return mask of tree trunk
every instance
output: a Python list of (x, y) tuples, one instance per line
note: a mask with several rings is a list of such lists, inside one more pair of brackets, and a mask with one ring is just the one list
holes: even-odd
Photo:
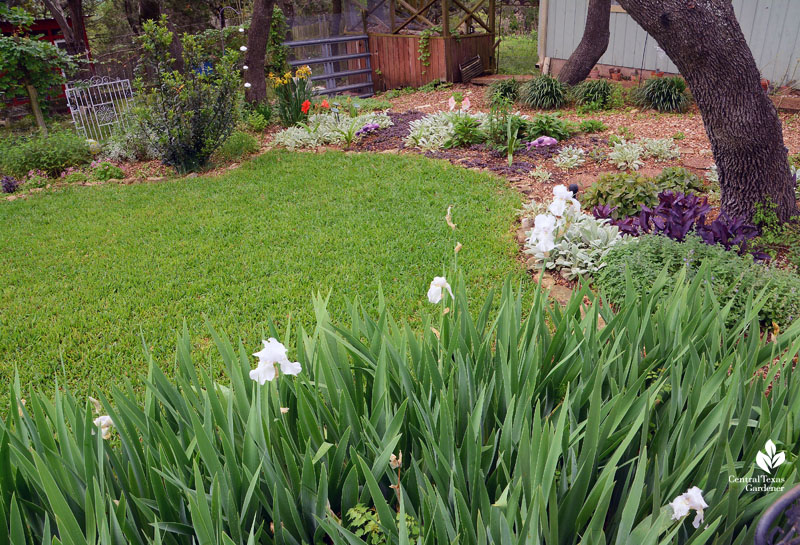
[(47, 136), (47, 129), (43, 114), (41, 110), (38, 97), (38, 93), (35, 87), (29, 83), (25, 83), (25, 87), (29, 97), (31, 108), (38, 126), (44, 135)]
[(69, 21), (58, 0), (44, 0), (44, 4), (57, 23), (64, 37), (67, 54), (74, 56), (78, 66), (78, 77), (87, 78), (91, 76), (88, 60), (88, 46), (85, 41), (85, 28), (83, 16), (82, 0), (68, 0), (68, 7), (70, 15)]
[(342, 0), (332, 0), (332, 13), (331, 17), (330, 22), (329, 32), (331, 36), (336, 36), (340, 35), (341, 31), (342, 9)]
[(274, 0), (254, 0), (252, 17), (248, 35), (247, 49), (245, 57), (245, 63), (248, 67), (246, 73), (246, 79), (251, 85), (246, 91), (246, 98), (248, 102), (259, 103), (266, 100), (266, 80), (265, 69), (266, 53), (269, 36)]
[(777, 205), (778, 219), (785, 221), (798, 212), (795, 197), (795, 185), (791, 175), (779, 117), (774, 106), (760, 84), (760, 74), (737, 20), (730, 0), (619, 0), (621, 5), (658, 43), (685, 77), (700, 109), (718, 169), (720, 179), (722, 211), (730, 216), (752, 219), (755, 203), (770, 200)]
[(566, 84), (575, 85), (586, 79), (592, 69), (607, 49), (610, 37), (610, 11), (611, 5), (610, 0), (590, 0), (588, 8), (586, 23), (582, 39), (562, 69), (558, 72), (558, 79)]

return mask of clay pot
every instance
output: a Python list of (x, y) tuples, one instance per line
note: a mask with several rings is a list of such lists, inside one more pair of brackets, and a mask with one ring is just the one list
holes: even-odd
[(764, 90), (767, 91), (769, 90), (769, 80), (765, 79), (761, 79), (761, 85)]
[(619, 72), (613, 72), (609, 75), (611, 75), (611, 79), (614, 81), (620, 81), (621, 79), (621, 73)]

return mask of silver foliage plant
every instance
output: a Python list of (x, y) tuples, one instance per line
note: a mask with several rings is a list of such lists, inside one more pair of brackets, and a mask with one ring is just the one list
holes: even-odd
[(651, 157), (659, 161), (665, 161), (680, 158), (680, 151), (672, 138), (664, 138), (660, 139), (646, 138), (640, 141), (646, 156)]
[(471, 114), (457, 112), (441, 111), (413, 121), (409, 125), (409, 133), (405, 140), (405, 146), (427, 150), (443, 149), (446, 143), (454, 136), (454, 119), (458, 116), (468, 116), (479, 121), (484, 131), (489, 118), (485, 113)]
[(639, 143), (623, 140), (613, 144), (611, 150), (608, 155), (608, 160), (620, 170), (637, 170), (643, 165), (642, 156), (644, 152), (643, 146)]
[(306, 124), (287, 128), (274, 136), (273, 143), (291, 150), (316, 147), (331, 144), (340, 144), (344, 142), (344, 133), (348, 132), (352, 127), (360, 128), (368, 124), (376, 124), (382, 129), (394, 125), (388, 114), (371, 112), (354, 117), (330, 113), (310, 115)]

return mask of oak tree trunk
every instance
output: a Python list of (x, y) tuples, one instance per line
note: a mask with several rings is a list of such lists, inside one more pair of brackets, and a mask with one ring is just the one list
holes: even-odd
[(587, 78), (591, 70), (603, 55), (608, 47), (610, 36), (610, 12), (611, 4), (610, 0), (590, 0), (588, 8), (586, 23), (582, 39), (562, 69), (558, 72), (558, 79), (569, 85), (576, 85)]
[(246, 90), (246, 98), (248, 102), (259, 103), (266, 100), (266, 76), (265, 72), (266, 52), (268, 43), (274, 0), (254, 0), (252, 17), (248, 35), (247, 49), (245, 57), (245, 64), (249, 67), (245, 73), (247, 82), (252, 85)]
[(721, 209), (729, 216), (751, 219), (756, 203), (770, 200), (777, 205), (776, 213), (782, 222), (798, 212), (795, 197), (795, 183), (791, 176), (781, 123), (775, 107), (760, 84), (760, 74), (737, 20), (730, 0), (618, 0), (621, 5), (657, 42), (675, 64), (687, 81), (701, 112), (719, 173), (721, 192)]

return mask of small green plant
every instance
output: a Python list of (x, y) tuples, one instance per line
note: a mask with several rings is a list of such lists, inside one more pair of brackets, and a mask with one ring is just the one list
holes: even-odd
[[(357, 504), (346, 512), (346, 516), (349, 522), (348, 527), (355, 535), (363, 540), (369, 545), (384, 545), (388, 543), (386, 535), (381, 528), (379, 516), (374, 508), (369, 508), (363, 504)], [(420, 528), (416, 519), (406, 513), (406, 526), (408, 530), (408, 534), (409, 542), (414, 543), (420, 535)], [(397, 525), (400, 521), (400, 513), (396, 513)]]
[(527, 122), (525, 131), (528, 139), (533, 140), (541, 136), (549, 136), (561, 142), (569, 139), (573, 133), (571, 125), (569, 122), (561, 118), (556, 114), (539, 114)]
[(662, 171), (654, 180), (660, 192), (669, 190), (670, 191), (688, 194), (693, 193), (699, 194), (705, 192), (705, 187), (701, 179), (696, 175), (687, 169), (682, 167), (666, 167)]
[(681, 131), (678, 131), (672, 135), (672, 139), (676, 141), (680, 141), (686, 138), (686, 134)]
[(607, 155), (601, 148), (596, 148), (588, 153), (588, 157), (598, 164), (601, 164), (607, 160)]
[(519, 99), (521, 83), (517, 80), (513, 78), (501, 80), (495, 82), (490, 85), (487, 92), (490, 104), (493, 104), (499, 100), (507, 100), (511, 102), (515, 102)]
[(552, 76), (544, 74), (532, 79), (523, 85), (520, 90), (520, 99), (526, 106), (537, 109), (556, 109), (562, 107), (566, 101), (567, 88), (564, 84)]
[(248, 129), (255, 132), (260, 132), (264, 131), (269, 124), (268, 120), (264, 118), (264, 117), (261, 113), (254, 111), (249, 114), (246, 119), (246, 124)]
[(691, 101), (685, 80), (678, 76), (669, 77), (650, 78), (635, 92), (634, 99), (639, 106), (656, 109), (661, 112), (676, 112), (681, 113), (687, 110)]
[(245, 156), (256, 152), (259, 148), (258, 140), (251, 135), (247, 133), (235, 130), (216, 152), (214, 158), (218, 161), (229, 162), (238, 160)]
[(349, 123), (345, 123), (342, 127), (341, 124), (336, 130), (340, 136), (342, 141), (348, 150), (357, 137), (358, 130), (363, 126), (361, 122), (358, 118), (354, 118)]
[(117, 166), (107, 161), (100, 162), (93, 162), (91, 166), (92, 171), (91, 175), (93, 179), (101, 181), (107, 181), (110, 179), (121, 179), (125, 176), (123, 171)]
[(585, 161), (585, 151), (581, 148), (574, 146), (564, 146), (559, 151), (557, 156), (553, 161), (557, 167), (565, 171), (574, 169), (582, 165)]
[(644, 150), (640, 144), (622, 139), (611, 146), (611, 150), (608, 154), (608, 160), (620, 170), (638, 170), (644, 164), (641, 158), (643, 154)]
[(580, 121), (579, 128), (581, 132), (589, 134), (593, 133), (602, 132), (608, 129), (608, 128), (601, 120), (591, 119)]
[(486, 135), (482, 128), (480, 120), (469, 115), (460, 115), (456, 114), (453, 118), (452, 124), (453, 136), (444, 144), (444, 148), (466, 147), (483, 142), (486, 138)]
[(719, 174), (717, 165), (713, 164), (708, 170), (705, 175), (707, 180), (711, 183), (715, 185), (719, 185)]
[(583, 207), (590, 210), (599, 205), (606, 205), (614, 210), (612, 216), (618, 219), (639, 214), (642, 205), (652, 207), (658, 204), (659, 188), (652, 179), (635, 173), (619, 173), (600, 176), (597, 181), (584, 191), (581, 200)]

